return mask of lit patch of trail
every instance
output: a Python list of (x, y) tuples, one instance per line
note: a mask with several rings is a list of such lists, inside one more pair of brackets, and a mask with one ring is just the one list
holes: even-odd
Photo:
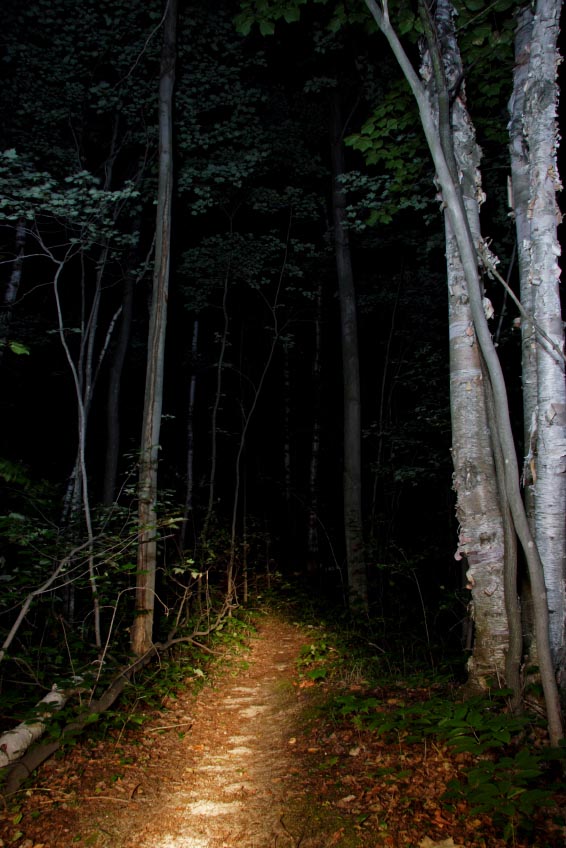
[(192, 729), (168, 751), (155, 755), (168, 757), (167, 768), (156, 785), (150, 774), (137, 799), (135, 813), (128, 809), (117, 827), (116, 811), (101, 829), (111, 836), (113, 846), (124, 848), (263, 848), (294, 845), (295, 841), (285, 823), (285, 811), (297, 789), (293, 789), (293, 775), (301, 769), (294, 753), (294, 736), (300, 728), (301, 706), (299, 693), (293, 682), (296, 672), (295, 662), (305, 641), (304, 631), (289, 623), (268, 617), (260, 626), (259, 638), (253, 640), (245, 668), (234, 677), (224, 673), (216, 688), (206, 687), (190, 708), (193, 720)]

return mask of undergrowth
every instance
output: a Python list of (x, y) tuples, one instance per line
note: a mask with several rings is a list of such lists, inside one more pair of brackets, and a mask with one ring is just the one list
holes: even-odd
[[(512, 843), (522, 834), (529, 838), (533, 835), (537, 816), (544, 815), (564, 829), (565, 824), (556, 805), (557, 795), (565, 791), (566, 745), (554, 750), (546, 746), (544, 724), (537, 716), (530, 714), (513, 715), (508, 708), (508, 691), (495, 689), (485, 696), (462, 700), (454, 657), (432, 661), (416, 651), (396, 653), (376, 644), (372, 622), (350, 619), (343, 615), (316, 617), (316, 607), (310, 598), (305, 608), (309, 640), (297, 662), (298, 672), (303, 679), (324, 685), (328, 693), (326, 700), (318, 708), (320, 716), (336, 725), (346, 722), (357, 730), (379, 735), (402, 746), (421, 744), (444, 745), (467, 763), (460, 778), (450, 780), (441, 800), (445, 808), (467, 816), (484, 815), (490, 818), (505, 840)], [(292, 609), (296, 615), (300, 608), (298, 604)]]
[(450, 780), (441, 801), (452, 811), (464, 802), (469, 815), (488, 815), (507, 841), (513, 841), (518, 834), (532, 834), (536, 812), (545, 811), (552, 817), (556, 794), (566, 789), (562, 778), (566, 765), (566, 747), (551, 749), (540, 743), (544, 728), (530, 715), (511, 715), (506, 708), (507, 693), (502, 691), (464, 701), (454, 700), (451, 692), (439, 695), (411, 686), (412, 680), (404, 681), (410, 697), (391, 697), (391, 688), (383, 689), (383, 696), (353, 692), (336, 693), (329, 697), (323, 709), (328, 718), (336, 723), (346, 720), (359, 730), (369, 731), (406, 746), (425, 743), (444, 744), (456, 754), (465, 755), (467, 766), (463, 778)]
[[(169, 708), (182, 692), (189, 690), (195, 695), (210, 678), (231, 663), (254, 630), (254, 614), (239, 609), (236, 614), (226, 618), (206, 637), (206, 645), (201, 646), (190, 643), (176, 645), (166, 653), (159, 656), (157, 661), (141, 670), (131, 681), (114, 706), (98, 714), (89, 713), (89, 702), (85, 699), (77, 706), (76, 701), (71, 701), (62, 709), (52, 712), (47, 721), (42, 742), (60, 741), (59, 756), (64, 755), (66, 749), (73, 746), (87, 734), (92, 744), (109, 738), (120, 739), (124, 732), (143, 728), (156, 712)], [(22, 718), (33, 721), (36, 708), (23, 713)], [(87, 719), (85, 724), (75, 731), (72, 725), (83, 717)], [(39, 708), (43, 722), (50, 710), (43, 705)], [(0, 770), (0, 782), (1, 786), (10, 767)]]

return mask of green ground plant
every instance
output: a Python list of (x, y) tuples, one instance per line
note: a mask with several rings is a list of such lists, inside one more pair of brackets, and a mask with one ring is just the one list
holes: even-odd
[(542, 809), (553, 807), (553, 793), (564, 787), (562, 782), (556, 780), (557, 764), (565, 765), (566, 747), (558, 749), (539, 748), (536, 744), (536, 723), (532, 716), (511, 714), (505, 710), (506, 691), (500, 691), (489, 697), (476, 697), (464, 702), (452, 700), (449, 696), (437, 696), (414, 702), (394, 699), (395, 703), (390, 704), (378, 697), (347, 693), (334, 696), (328, 706), (335, 721), (347, 719), (359, 730), (366, 729), (409, 745), (431, 739), (445, 743), (457, 753), (469, 754), (473, 759), (462, 780), (451, 780), (443, 799), (445, 804), (452, 805), (458, 801), (465, 802), (471, 813), (489, 815), (503, 833), (505, 839), (513, 841), (518, 833), (531, 831), (533, 814)]

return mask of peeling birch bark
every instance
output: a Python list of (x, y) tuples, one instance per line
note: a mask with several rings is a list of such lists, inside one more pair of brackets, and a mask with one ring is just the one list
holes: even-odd
[(523, 353), (523, 398), (525, 445), (524, 481), (529, 518), (543, 564), (550, 617), (550, 641), (553, 661), (564, 689), (566, 657), (565, 621), (566, 617), (566, 390), (563, 359), (557, 354), (565, 348), (559, 289), (560, 276), (557, 228), (561, 218), (556, 201), (556, 192), (561, 188), (557, 167), (557, 41), (561, 3), (556, 0), (539, 0), (534, 11), (528, 6), (519, 13), (515, 41), (514, 87), (510, 103), (510, 145), (512, 172), (512, 199), (517, 235), (522, 304), (535, 321), (522, 321)]
[[(559, 57), (557, 50), (561, 4), (558, 0), (538, 0), (533, 20), (528, 71), (524, 92), (523, 126), (528, 152), (529, 200), (527, 212), (530, 225), (530, 263), (528, 284), (531, 288), (535, 321), (560, 349), (564, 350), (564, 337), (559, 290), (560, 272), (558, 261), (560, 250), (556, 228), (561, 220), (555, 193), (561, 188), (557, 167), (557, 69)], [(544, 568), (550, 617), (550, 639), (553, 662), (561, 671), (562, 687), (565, 682), (566, 648), (565, 631), (566, 609), (566, 387), (563, 362), (537, 332), (536, 357), (537, 379), (536, 436), (536, 453), (534, 460), (535, 537)]]
[(446, 158), (426, 93), (390, 21), (387, 6), (380, 7), (376, 0), (364, 0), (376, 23), (386, 38), (416, 100), (423, 129), (436, 170), (438, 181), (458, 245), (466, 280), (475, 330), (493, 389), (494, 411), (505, 469), (504, 478), (506, 495), (517, 535), (524, 553), (533, 590), (534, 623), (539, 652), (539, 665), (547, 712), (549, 738), (552, 745), (557, 745), (564, 735), (560, 698), (551, 655), (549, 633), (549, 614), (542, 562), (528, 523), (520, 489), (520, 480), (504, 376), (495, 348), (484, 310), (477, 261), (478, 246), (473, 243), (459, 185), (453, 175)]
[(60, 711), (64, 706), (73, 692), (66, 690), (60, 690), (55, 684), (52, 689), (36, 706), (36, 719), (22, 722), (14, 728), (0, 735), (0, 768), (4, 768), (22, 757), (31, 745), (41, 737), (46, 729), (48, 720), (55, 711)]
[[(486, 691), (494, 680), (503, 683), (507, 674), (505, 660), (509, 642), (509, 636), (504, 589), (504, 569), (505, 557), (504, 528), (486, 402), (486, 390), (480, 353), (473, 324), (466, 279), (458, 246), (450, 220), (445, 213), (446, 257), (449, 300), (450, 396), (452, 431), (453, 486), (457, 496), (456, 512), (460, 530), (456, 559), (465, 558), (467, 586), (471, 593), (471, 612), (474, 624), (473, 652), (468, 663), (468, 689)], [(438, 0), (434, 22), (439, 42), (445, 91), (440, 92), (433, 58), (427, 53), (423, 58), (421, 73), (426, 83), (432, 110), (441, 131), (440, 98), (445, 96), (445, 108), (451, 112), (443, 117), (450, 122), (450, 137), (447, 141), (452, 149), (456, 174), (461, 187), (470, 230), (476, 244), (481, 240), (480, 207), (483, 197), (479, 167), (481, 155), (466, 105), (464, 84), (460, 87), (452, 105), (448, 105), (448, 90), (456, 86), (463, 69), (453, 23), (454, 10), (451, 4)]]

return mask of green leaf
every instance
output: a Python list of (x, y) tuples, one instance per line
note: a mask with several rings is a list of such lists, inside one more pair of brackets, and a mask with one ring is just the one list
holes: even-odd
[(245, 13), (242, 13), (235, 18), (235, 23), (236, 31), (242, 35), (245, 36), (249, 35), (254, 21), (253, 17)]
[(30, 351), (28, 347), (22, 343), (14, 341), (9, 341), (8, 344), (10, 349), (14, 354), (19, 355), (29, 355)]
[(272, 21), (261, 20), (260, 23), (260, 33), (265, 36), (269, 35), (273, 35), (275, 30), (275, 25)]
[(327, 677), (328, 671), (325, 667), (320, 667), (311, 670), (307, 672), (306, 676), (313, 681), (325, 679)]
[(300, 20), (300, 9), (297, 7), (292, 7), (284, 11), (283, 15), (284, 19), (287, 23), (291, 23), (296, 22)]

